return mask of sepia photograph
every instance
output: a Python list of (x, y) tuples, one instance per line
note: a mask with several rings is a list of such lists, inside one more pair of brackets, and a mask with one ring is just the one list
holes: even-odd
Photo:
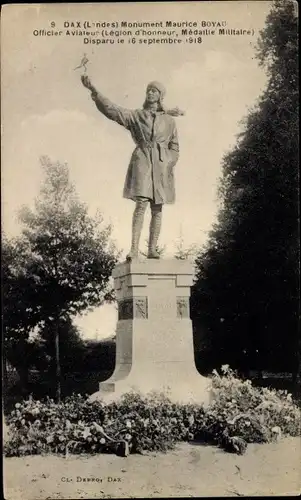
[(5, 500), (288, 496), (301, 494), (301, 411), (299, 189), (298, 3), (294, 0), (195, 1), (4, 4), (1, 11), (1, 31), (2, 393), (3, 492)]

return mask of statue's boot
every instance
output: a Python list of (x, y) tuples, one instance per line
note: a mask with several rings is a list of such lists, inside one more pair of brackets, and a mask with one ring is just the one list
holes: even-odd
[(138, 258), (139, 250), (139, 244), (144, 218), (145, 212), (147, 205), (148, 199), (137, 199), (135, 208), (132, 220), (132, 238), (131, 247), (130, 251), (126, 257), (126, 260), (130, 261)]
[(151, 218), (150, 227), (149, 238), (148, 259), (160, 259), (160, 255), (157, 250), (157, 246), (160, 233), (161, 229), (162, 217), (162, 204), (151, 204)]

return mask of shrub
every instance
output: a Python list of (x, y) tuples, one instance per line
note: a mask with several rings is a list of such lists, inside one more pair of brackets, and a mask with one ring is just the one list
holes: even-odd
[(127, 442), (131, 453), (147, 451), (166, 451), (174, 446), (176, 442), (196, 439), (217, 444), (229, 451), (243, 453), (250, 442), (267, 442), (285, 435), (297, 436), (300, 430), (300, 411), (293, 402), (290, 395), (283, 391), (253, 387), (249, 380), (242, 381), (225, 365), (220, 376), (215, 370), (212, 377), (214, 399), (208, 408), (195, 404), (180, 405), (171, 402), (164, 395), (152, 393), (146, 397), (133, 393), (126, 394), (117, 402), (106, 404), (102, 402), (92, 402), (80, 395), (74, 395), (57, 404), (49, 398), (44, 401), (30, 399), (16, 404), (8, 419), (10, 431), (9, 440), (5, 444), (5, 452), (7, 456), (19, 456), (28, 454), (53, 453), (97, 453), (111, 451), (115, 441)]
[(11, 440), (6, 444), (5, 451), (7, 456), (34, 454), (45, 452), (63, 453), (72, 452), (76, 453), (89, 452), (96, 453), (108, 451), (114, 439), (128, 441), (131, 452), (141, 452), (145, 450), (156, 450), (165, 451), (173, 447), (175, 442), (191, 438), (189, 427), (193, 413), (202, 412), (201, 408), (186, 405), (182, 406), (172, 403), (160, 395), (153, 395), (145, 398), (136, 394), (127, 394), (117, 403), (105, 404), (98, 402), (90, 402), (79, 394), (66, 398), (64, 402), (57, 404), (51, 399), (42, 402), (31, 399), (16, 404), (8, 419), (11, 433)]
[(278, 390), (267, 388), (254, 387), (250, 380), (240, 380), (227, 364), (222, 367), (222, 377), (215, 370), (213, 373), (213, 400), (205, 416), (217, 424), (220, 430), (224, 431), (231, 436), (238, 436), (244, 439), (248, 442), (268, 442), (282, 435), (298, 436), (300, 432), (300, 409), (294, 404), (291, 394), (284, 390)]

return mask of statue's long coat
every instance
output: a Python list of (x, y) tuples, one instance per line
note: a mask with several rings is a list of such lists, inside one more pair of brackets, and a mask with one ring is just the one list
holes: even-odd
[(179, 150), (178, 136), (174, 118), (163, 111), (152, 113), (146, 109), (131, 110), (118, 106), (100, 94), (92, 92), (92, 97), (98, 109), (108, 118), (125, 127), (131, 134), (136, 146), (132, 154), (127, 173), (123, 193), (123, 197), (135, 200), (138, 196), (149, 198), (157, 204), (174, 203), (175, 197), (174, 167), (178, 160)]

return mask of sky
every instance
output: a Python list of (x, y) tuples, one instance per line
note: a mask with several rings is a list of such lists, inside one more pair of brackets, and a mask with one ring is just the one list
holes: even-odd
[[(2, 172), (2, 228), (8, 236), (17, 235), (21, 229), (16, 216), (22, 204), (32, 206), (42, 181), (39, 157), (45, 154), (55, 161), (68, 162), (70, 176), (82, 201), (87, 202), (91, 215), (99, 208), (107, 221), (113, 224), (113, 237), (118, 247), (127, 252), (130, 242), (133, 201), (122, 199), (122, 191), (127, 168), (134, 145), (128, 132), (117, 124), (106, 119), (96, 108), (88, 92), (81, 84), (79, 72), (74, 70), (85, 52), (89, 58), (88, 74), (96, 88), (114, 102), (126, 108), (139, 108), (143, 103), (147, 82), (154, 80), (162, 81), (167, 89), (165, 104), (169, 107), (178, 106), (185, 111), (185, 116), (176, 118), (180, 144), (180, 158), (175, 170), (176, 182), (176, 204), (164, 207), (160, 244), (166, 246), (166, 255), (172, 255), (174, 244), (181, 234), (186, 246), (203, 244), (215, 220), (217, 209), (217, 183), (220, 177), (222, 157), (235, 145), (237, 133), (241, 130), (241, 120), (254, 105), (266, 84), (266, 76), (255, 57), (255, 45), (270, 8), (270, 2), (221, 1), (215, 2), (185, 2), (146, 4), (63, 4), (7, 5), (2, 9), (1, 32)], [(187, 21), (226, 22), (228, 29), (254, 29), (254, 35), (204, 35), (202, 43), (162, 44), (129, 44), (127, 37), (124, 44), (84, 44), (82, 36), (33, 36), (33, 30), (51, 29), (50, 23), (56, 23), (56, 29), (63, 29), (64, 22), (87, 21)], [(76, 320), (84, 338), (106, 337), (114, 333), (117, 318), (116, 307), (104, 306)], [(147, 236), (150, 214), (147, 213), (141, 241), (142, 245)]]

